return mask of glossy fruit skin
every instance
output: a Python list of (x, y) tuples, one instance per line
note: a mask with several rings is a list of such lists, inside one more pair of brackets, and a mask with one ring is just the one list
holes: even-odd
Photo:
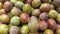
[(60, 22), (60, 14), (58, 14), (56, 18), (56, 20), (59, 24)]
[(39, 9), (35, 9), (32, 11), (32, 15), (35, 16), (39, 16), (40, 12), (40, 10)]
[(27, 13), (30, 14), (32, 11), (32, 6), (31, 8), (30, 4), (25, 4), (22, 9), (23, 13)]
[(0, 34), (8, 34), (9, 29), (8, 26), (9, 25), (4, 24), (0, 24)]
[(56, 10), (60, 13), (60, 8), (59, 6)]
[(28, 22), (30, 18), (30, 16), (26, 13), (22, 13), (20, 16), (20, 20), (23, 24), (28, 23)]
[(8, 13), (4, 10), (6, 9), (1, 9), (0, 11), (0, 15)]
[(0, 9), (4, 8), (3, 7), (3, 5), (0, 1)]
[(20, 30), (21, 34), (28, 34), (29, 30), (28, 25), (23, 25)]
[(29, 32), (29, 34), (39, 34), (39, 32)]
[(13, 7), (10, 13), (11, 13), (12, 16), (19, 16), (22, 12), (19, 8)]
[(53, 0), (53, 2), (54, 6), (59, 7), (60, 7), (60, 0)]
[(55, 20), (50, 18), (50, 19), (47, 20), (48, 27), (53, 30), (55, 30), (57, 28), (57, 24)]
[(51, 9), (51, 5), (47, 3), (43, 3), (40, 7), (40, 11), (43, 12), (49, 12)]
[(11, 9), (12, 9), (13, 5), (10, 1), (6, 1), (3, 6), (4, 9), (9, 12)]
[(19, 27), (17, 26), (12, 26), (11, 25), (9, 34), (19, 34)]
[(8, 24), (10, 20), (10, 17), (6, 14), (2, 14), (4, 15), (0, 15), (0, 21), (3, 23)]
[(49, 17), (52, 18), (56, 18), (58, 14), (59, 13), (55, 10), (50, 10), (48, 14)]
[(25, 3), (30, 4), (32, 3), (32, 0), (25, 0)]
[(41, 13), (39, 16), (40, 20), (47, 20), (48, 18), (48, 14), (45, 12)]
[(17, 1), (18, 0), (10, 0), (10, 3), (11, 1), (14, 5)]
[(30, 21), (29, 19), (28, 25), (30, 32), (34, 32), (38, 31), (38, 21), (36, 17), (35, 16), (31, 16)]
[(36, 8), (40, 6), (41, 5), (41, 1), (39, 0), (33, 0), (32, 3), (31, 3), (34, 8)]
[(15, 4), (15, 7), (17, 7), (21, 9), (23, 8), (24, 4), (23, 2), (19, 1), (18, 0)]
[(49, 27), (48, 26), (47, 22), (42, 20), (43, 21), (39, 21), (39, 30), (45, 30)]
[(18, 16), (15, 16), (11, 18), (10, 23), (10, 24), (14, 26), (18, 26), (20, 24), (20, 20)]
[(54, 34), (52, 30), (48, 29), (46, 30), (45, 30), (43, 34)]

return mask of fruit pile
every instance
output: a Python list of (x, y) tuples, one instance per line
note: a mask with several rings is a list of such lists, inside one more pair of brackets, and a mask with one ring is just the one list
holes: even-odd
[(60, 34), (60, 0), (0, 0), (0, 34)]

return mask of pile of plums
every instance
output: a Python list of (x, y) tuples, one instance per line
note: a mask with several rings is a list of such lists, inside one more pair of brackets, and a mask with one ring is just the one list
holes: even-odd
[(60, 0), (0, 0), (0, 34), (60, 34)]

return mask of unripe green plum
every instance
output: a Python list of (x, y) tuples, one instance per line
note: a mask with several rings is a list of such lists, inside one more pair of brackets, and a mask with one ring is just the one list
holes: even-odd
[(21, 34), (28, 34), (29, 30), (28, 25), (23, 25), (20, 30)]
[(0, 24), (0, 34), (8, 34), (9, 30), (9, 29), (8, 25), (4, 24)]
[(20, 24), (20, 20), (18, 16), (15, 16), (11, 18), (10, 23), (10, 24), (14, 26), (18, 26)]
[(56, 18), (58, 14), (59, 13), (55, 10), (50, 10), (48, 14), (49, 17), (52, 18)]
[(19, 8), (13, 7), (10, 13), (11, 13), (12, 16), (19, 16), (22, 12)]
[(32, 6), (35, 8), (39, 7), (41, 5), (41, 1), (39, 0), (33, 0), (32, 2)]
[(46, 30), (45, 30), (43, 34), (54, 34), (54, 32), (52, 30), (48, 29)]
[(22, 9), (23, 12), (26, 13), (30, 14), (32, 12), (32, 8), (31, 8), (30, 4), (25, 4)]
[(38, 21), (36, 17), (35, 16), (31, 16), (30, 20), (28, 24), (28, 25), (30, 32), (34, 32), (38, 31)]
[(24, 4), (24, 3), (20, 1), (16, 1), (15, 6), (16, 7), (20, 8), (21, 10), (23, 8)]

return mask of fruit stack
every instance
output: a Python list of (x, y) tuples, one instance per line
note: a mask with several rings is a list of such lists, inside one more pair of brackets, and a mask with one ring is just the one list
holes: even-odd
[(0, 34), (60, 34), (60, 0), (0, 0)]

